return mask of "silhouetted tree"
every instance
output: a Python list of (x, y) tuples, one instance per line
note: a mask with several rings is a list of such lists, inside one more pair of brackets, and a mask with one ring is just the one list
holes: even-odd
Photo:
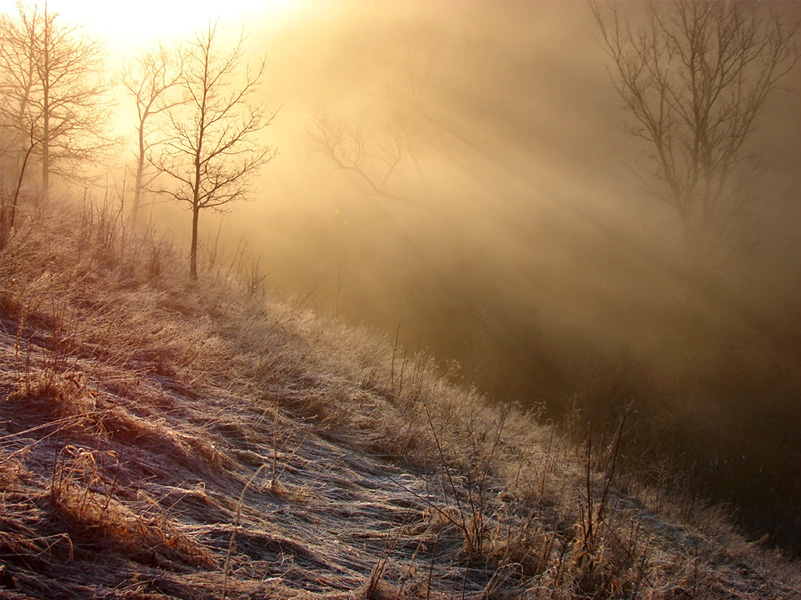
[(399, 175), (400, 165), (408, 148), (408, 141), (401, 131), (395, 130), (388, 133), (381, 139), (369, 138), (357, 127), (349, 125), (327, 113), (321, 113), (313, 118), (313, 128), (309, 130), (309, 135), (314, 143), (316, 150), (330, 159), (338, 169), (355, 174), (368, 191), (390, 199), (403, 199), (402, 195), (392, 191), (391, 180)]
[(145, 170), (146, 156), (155, 142), (148, 137), (148, 128), (150, 117), (154, 117), (176, 106), (182, 102), (180, 95), (172, 93), (179, 89), (182, 74), (178, 51), (171, 51), (160, 45), (157, 50), (141, 54), (133, 65), (126, 65), (120, 77), (120, 81), (133, 98), (137, 111), (137, 131), (138, 145), (136, 153), (136, 166), (133, 204), (131, 214), (131, 221), (136, 224), (143, 191), (153, 180), (145, 181)]
[(13, 197), (10, 203), (4, 194), (0, 211), (0, 236), (4, 245), (9, 230), (13, 228), (21, 186), (32, 153), (42, 140), (37, 131), (37, 124), (42, 115), (32, 109), (31, 96), (33, 92), (36, 71), (33, 56), (36, 26), (39, 16), (37, 12), (30, 16), (19, 6), (20, 22), (16, 22), (8, 15), (0, 16), (0, 90), (0, 124), (3, 130), (4, 138), (3, 156), (11, 156), (16, 170)]
[(686, 267), (692, 273), (703, 273), (719, 257), (724, 246), (741, 234), (746, 211), (754, 206), (755, 196), (749, 193), (748, 184), (755, 174), (755, 162), (746, 147), (767, 97), (798, 60), (795, 39), (798, 25), (790, 25), (781, 17), (767, 14), (768, 6), (731, 0), (708, 1), (676, 0), (644, 4), (644, 20), (627, 17), (616, 3), (593, 7), (603, 46), (612, 60), (612, 81), (631, 118), (627, 131), (645, 142), (647, 159), (642, 165), (649, 190), (668, 205), (679, 219)]
[(81, 171), (75, 167), (96, 160), (101, 152), (114, 142), (105, 132), (110, 110), (103, 97), (110, 88), (102, 80), (105, 54), (99, 43), (83, 33), (80, 27), (61, 23), (58, 14), (39, 9), (38, 5), (18, 3), (16, 19), (6, 14), (0, 17), (0, 70), (2, 97), (0, 113), (4, 127), (11, 132), (12, 145), (9, 149), (18, 155), (19, 185), (29, 158), (34, 154), (41, 162), (42, 184), (45, 194), (49, 188), (51, 172), (69, 179), (76, 179)]
[(247, 199), (251, 191), (248, 186), (251, 177), (258, 169), (276, 156), (276, 150), (259, 142), (256, 135), (271, 123), (278, 111), (268, 111), (263, 104), (249, 102), (250, 98), (259, 87), (266, 63), (263, 59), (255, 68), (248, 68), (240, 75), (239, 68), (243, 58), (243, 39), (242, 35), (228, 54), (219, 54), (221, 42), (216, 24), (210, 24), (207, 30), (188, 44), (182, 58), (183, 66), (179, 81), (184, 101), (167, 109), (163, 140), (158, 154), (152, 152), (148, 159), (158, 171), (168, 176), (174, 185), (170, 187), (160, 187), (157, 191), (172, 197), (177, 202), (186, 204), (193, 214), (190, 253), (190, 277), (197, 278), (198, 223), (201, 209), (220, 209), (237, 200)]

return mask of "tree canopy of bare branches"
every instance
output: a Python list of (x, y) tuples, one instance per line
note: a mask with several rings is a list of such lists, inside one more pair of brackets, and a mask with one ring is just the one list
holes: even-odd
[(71, 180), (76, 178), (76, 167), (96, 160), (102, 152), (115, 142), (106, 132), (110, 109), (104, 98), (110, 87), (102, 80), (105, 56), (102, 46), (83, 32), (80, 27), (62, 23), (57, 13), (19, 2), (16, 17), (5, 15), (0, 16), (0, 78), (2, 89), (0, 117), (12, 140), (9, 150), (18, 156), (20, 182), (29, 158), (33, 155), (41, 161), (41, 183), (45, 194), (49, 188), (51, 172)]
[(748, 188), (755, 175), (755, 162), (746, 145), (758, 124), (759, 115), (769, 94), (776, 89), (781, 79), (798, 61), (796, 37), (798, 26), (770, 13), (768, 6), (730, 0), (715, 1), (675, 0), (646, 3), (644, 19), (635, 23), (616, 3), (593, 6), (604, 49), (612, 59), (611, 78), (629, 116), (628, 131), (646, 144), (645, 179), (651, 192), (669, 206), (679, 220), (686, 266), (695, 271), (708, 269), (721, 255), (740, 233), (748, 210), (755, 208), (755, 197)]
[(309, 135), (317, 151), (330, 159), (338, 169), (355, 174), (360, 182), (368, 191), (389, 199), (404, 199), (401, 195), (391, 189), (391, 180), (398, 175), (401, 163), (408, 148), (408, 141), (403, 133), (398, 130), (391, 131), (379, 140), (369, 138), (357, 127), (349, 125), (327, 113), (320, 113), (313, 118)]
[(250, 101), (260, 84), (266, 64), (264, 60), (240, 73), (244, 39), (242, 35), (227, 55), (219, 53), (222, 42), (217, 24), (210, 24), (207, 30), (188, 43), (182, 56), (182, 68), (178, 84), (183, 93), (182, 102), (168, 107), (165, 112), (164, 137), (157, 150), (149, 154), (149, 161), (159, 172), (167, 177), (172, 185), (159, 186), (156, 191), (186, 205), (192, 211), (192, 234), (190, 252), (190, 276), (197, 279), (198, 222), (201, 210), (210, 209), (221, 210), (234, 201), (248, 199), (251, 193), (249, 183), (257, 170), (276, 156), (276, 149), (261, 143), (257, 135), (272, 122), (278, 111), (270, 111), (261, 103)]
[(143, 190), (152, 183), (154, 176), (145, 181), (146, 156), (155, 142), (149, 135), (148, 127), (152, 119), (180, 104), (183, 100), (178, 92), (182, 76), (179, 51), (168, 49), (159, 44), (159, 49), (141, 54), (133, 64), (126, 65), (120, 77), (120, 81), (127, 92), (131, 95), (137, 109), (137, 139), (136, 164), (133, 205), (131, 212), (131, 221), (136, 224)]

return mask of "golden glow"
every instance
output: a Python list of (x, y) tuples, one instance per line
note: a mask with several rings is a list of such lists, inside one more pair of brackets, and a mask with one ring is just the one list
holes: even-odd
[[(131, 2), (111, 2), (107, 0), (47, 0), (48, 11), (59, 13), (66, 21), (83, 24), (92, 34), (105, 40), (112, 51), (126, 51), (140, 47), (150, 46), (157, 39), (168, 41), (189, 35), (213, 21), (219, 19), (225, 23), (244, 25), (256, 19), (276, 19), (289, 14), (303, 5), (305, 0), (138, 0)], [(0, 0), (0, 11), (9, 14), (16, 13), (16, 0)], [(44, 7), (44, 1), (31, 3)]]

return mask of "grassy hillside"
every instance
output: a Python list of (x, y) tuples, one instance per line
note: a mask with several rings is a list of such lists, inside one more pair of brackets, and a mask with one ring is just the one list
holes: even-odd
[(301, 304), (279, 304), (263, 297), (258, 274), (241, 255), (225, 263), (211, 256), (198, 283), (185, 278), (183, 259), (158, 235), (131, 232), (111, 209), (54, 200), (33, 205), (0, 254), (0, 598), (794, 598), (801, 585), (799, 567), (737, 535), (720, 509), (686, 501), (673, 490), (647, 488), (617, 470), (616, 455), (627, 434), (577, 447), (514, 406), (494, 406), (459, 382), (457, 367), (443, 371), (424, 355), (412, 356), (386, 339), (310, 314)]

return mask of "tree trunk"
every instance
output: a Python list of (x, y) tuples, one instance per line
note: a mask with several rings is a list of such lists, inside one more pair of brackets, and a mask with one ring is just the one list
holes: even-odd
[(193, 208), (192, 234), (190, 252), (190, 276), (193, 280), (197, 280), (198, 276), (197, 271), (197, 257), (198, 235), (198, 227), (200, 207), (196, 203)]
[(27, 164), (35, 144), (32, 143), (28, 148), (25, 154), (20, 170), (19, 175), (17, 179), (14, 196), (11, 208), (9, 227), (9, 231), (15, 227), (15, 220), (21, 186), (23, 181), (26, 167)]
[[(49, 150), (48, 145), (46, 140), (45, 140), (42, 147), (42, 181), (43, 193), (46, 198), (48, 196), (49, 184)], [(47, 128), (45, 125), (45, 132)], [(45, 121), (46, 124), (46, 118)]]
[(145, 158), (144, 155), (145, 150), (144, 145), (144, 138), (143, 123), (141, 123), (139, 130), (139, 151), (136, 175), (134, 195), (131, 217), (132, 226), (137, 227), (138, 213), (141, 200), (144, 163)]
[(43, 104), (42, 117), (43, 121), (42, 144), (42, 184), (44, 197), (47, 198), (49, 194), (49, 176), (50, 162), (49, 158), (50, 112), (50, 43), (50, 24), (48, 18), (47, 6), (45, 3), (44, 22), (44, 37), (43, 48), (44, 70), (40, 77), (42, 81), (43, 95)]

